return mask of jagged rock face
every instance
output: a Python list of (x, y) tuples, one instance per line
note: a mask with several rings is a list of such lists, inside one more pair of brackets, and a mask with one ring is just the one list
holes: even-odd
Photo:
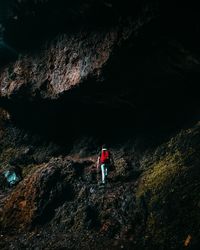
[[(129, 7), (132, 1), (125, 1), (123, 7), (115, 1), (105, 1), (99, 0), (95, 1), (91, 0), (82, 1), (78, 0), (72, 1), (70, 0), (66, 1), (62, 0), (32, 1), (25, 1), (11, 0), (5, 2), (6, 10), (2, 12), (4, 29), (4, 33), (3, 37), (5, 45), (9, 46), (14, 49), (9, 53), (14, 52), (18, 53), (27, 49), (37, 49), (48, 39), (53, 39), (57, 34), (64, 33), (70, 33), (76, 30), (84, 27), (87, 29), (92, 27), (95, 29), (101, 27), (112, 27), (118, 23), (125, 14), (129, 15), (130, 11)], [(152, 3), (141, 3), (136, 2), (134, 12), (135, 16), (134, 18), (143, 12), (150, 11)], [(7, 62), (2, 57), (2, 64)], [(148, 17), (144, 18), (148, 20)], [(141, 23), (143, 23), (142, 19)]]
[(107, 1), (97, 0), (96, 1), (90, 0), (84, 0), (82, 1), (78, 0), (72, 1), (58, 0), (36, 1), (28, 0), (21, 1), (13, 0), (13, 4), (10, 4), (10, 11), (12, 14), (5, 25), (6, 26), (5, 37), (7, 41), (15, 47), (22, 49), (32, 47), (37, 48), (38, 45), (48, 37), (52, 37), (59, 33), (73, 31), (78, 27), (86, 26), (89, 27), (109, 27), (117, 23), (121, 17), (141, 14), (140, 11), (146, 10), (151, 8), (155, 9), (156, 4), (152, 1), (145, 1), (141, 2), (137, 1), (133, 2), (129, 0), (124, 1), (123, 5), (116, 1), (112, 0)]
[(43, 98), (55, 98), (74, 87), (76, 87), (90, 79), (94, 81), (101, 81), (103, 68), (110, 58), (114, 48), (120, 45), (121, 42), (127, 38), (118, 30), (112, 30), (107, 32), (103, 31), (97, 32), (79, 32), (78, 34), (69, 36), (65, 35), (56, 40), (55, 42), (38, 55), (34, 57), (28, 56), (20, 60), (2, 72), (0, 81), (1, 83), (1, 97), (11, 97), (15, 95), (23, 96), (25, 92), (30, 96), (39, 96)]
[(38, 166), (36, 171), (27, 177), (22, 183), (18, 185), (15, 191), (11, 194), (4, 207), (2, 212), (5, 219), (5, 226), (8, 226), (12, 228), (23, 228), (29, 226), (29, 227), (37, 221), (42, 223), (48, 215), (44, 213), (49, 209), (49, 217), (51, 208), (52, 206), (52, 213), (55, 207), (66, 200), (72, 199), (73, 193), (73, 188), (68, 181), (72, 178), (72, 170), (70, 171), (70, 162), (62, 162), (61, 166), (59, 160)]
[(140, 16), (136, 16), (135, 18), (126, 18), (114, 25), (106, 27), (86, 28), (88, 27), (81, 28), (81, 31), (69, 32), (72, 34), (59, 36), (52, 42), (48, 45), (42, 48), (42, 51), (37, 53), (37, 55), (30, 55), (24, 56), (13, 64), (1, 71), (0, 85), (0, 96), (10, 98), (14, 96), (29, 98), (35, 96), (39, 96), (43, 98), (58, 98), (60, 95), (81, 84), (86, 84), (90, 81), (94, 82), (93, 84), (106, 81), (106, 75), (102, 73), (108, 68), (113, 66), (109, 64), (120, 51), (124, 44), (128, 42), (131, 46), (132, 41), (130, 38), (135, 36), (137, 32), (140, 28), (151, 20), (154, 16), (150, 9), (147, 8), (143, 10)]

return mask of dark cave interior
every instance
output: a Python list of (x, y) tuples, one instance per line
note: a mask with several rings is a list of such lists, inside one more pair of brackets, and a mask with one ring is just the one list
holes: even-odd
[[(194, 53), (198, 54), (199, 34), (200, 30), (198, 12), (192, 3), (188, 6), (183, 3), (179, 6), (179, 1), (159, 4), (156, 0), (151, 2), (152, 6), (157, 6), (159, 13), (153, 20), (140, 29), (139, 33), (133, 39), (131, 47), (126, 44), (109, 65), (104, 73), (107, 79), (102, 82), (96, 83), (89, 80), (80, 87), (74, 89), (55, 100), (43, 100), (36, 98), (32, 101), (24, 98), (2, 99), (1, 103), (11, 112), (14, 122), (19, 126), (33, 131), (58, 141), (64, 141), (70, 136), (77, 137), (81, 134), (88, 133), (100, 135), (103, 127), (107, 132), (100, 137), (110, 135), (115, 138), (118, 134), (127, 131), (129, 135), (138, 131), (150, 133), (166, 133), (175, 131), (189, 122), (197, 120), (199, 103), (198, 92), (198, 84), (200, 76), (198, 67), (184, 68), (185, 60)], [(126, 1), (122, 8), (119, 2), (109, 1), (106, 5), (104, 1), (67, 1), (52, 1), (38, 1), (38, 5), (24, 0), (16, 5), (12, 14), (18, 18), (9, 18), (5, 23), (5, 30), (4, 37), (8, 44), (19, 51), (35, 51), (46, 40), (59, 33), (66, 32), (71, 32), (71, 29), (80, 29), (80, 22), (85, 27), (91, 27), (88, 29), (98, 29), (116, 24), (125, 16), (138, 14), (145, 1), (134, 3), (138, 12), (134, 14), (130, 6), (130, 1)], [(65, 15), (67, 10), (70, 15)], [(64, 12), (59, 12), (60, 8)]]

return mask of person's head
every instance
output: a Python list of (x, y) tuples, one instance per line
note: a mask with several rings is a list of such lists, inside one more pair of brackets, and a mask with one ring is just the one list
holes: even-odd
[(108, 149), (108, 148), (106, 144), (103, 144), (102, 147), (102, 151), (104, 149)]

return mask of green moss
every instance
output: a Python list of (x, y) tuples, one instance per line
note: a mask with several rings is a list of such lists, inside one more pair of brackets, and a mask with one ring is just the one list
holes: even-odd
[(151, 193), (155, 193), (160, 191), (160, 189), (162, 189), (164, 184), (170, 180), (174, 179), (178, 173), (179, 174), (184, 168), (184, 160), (182, 154), (178, 151), (173, 155), (169, 154), (159, 161), (153, 164), (152, 165), (148, 171), (144, 172), (136, 195), (137, 197), (138, 198), (144, 195), (147, 191), (151, 191)]
[[(153, 242), (153, 248), (162, 246), (163, 248), (168, 246), (168, 250), (174, 245), (182, 247), (186, 236), (189, 234), (194, 235), (198, 235), (200, 223), (199, 203), (200, 197), (200, 171), (199, 167), (200, 163), (199, 157), (199, 153), (195, 144), (197, 140), (190, 139), (183, 141), (181, 137), (171, 139), (166, 145), (162, 146), (163, 156), (153, 157), (154, 161), (143, 174), (138, 185), (136, 192), (136, 200), (137, 200), (141, 211), (145, 211), (146, 215), (145, 222), (145, 233), (149, 241)], [(188, 134), (184, 134), (187, 139)]]

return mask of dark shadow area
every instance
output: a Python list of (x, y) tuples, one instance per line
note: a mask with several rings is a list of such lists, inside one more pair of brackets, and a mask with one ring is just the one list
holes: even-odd
[(74, 162), (73, 167), (73, 168), (75, 175), (74, 177), (77, 179), (79, 179), (84, 180), (85, 168), (91, 165), (93, 163), (90, 161), (85, 161), (83, 162)]
[(96, 208), (93, 206), (87, 206), (86, 209), (85, 214), (86, 212), (85, 221), (84, 219), (85, 227), (90, 230), (95, 230), (93, 229), (98, 230), (100, 227), (100, 222), (98, 213), (97, 208)]
[(2, 47), (0, 43), (0, 70), (2, 66), (4, 66), (9, 63), (13, 61), (14, 62), (17, 58), (17, 53), (15, 53), (7, 48), (3, 46)]
[(69, 33), (78, 29), (82, 26), (97, 26), (99, 27), (109, 25), (116, 23), (116, 10), (107, 6), (102, 0), (93, 1), (83, 0), (85, 1), (77, 0), (50, 0), (46, 1), (14, 1), (10, 7), (13, 13), (12, 17), (8, 19), (6, 23), (5, 38), (10, 45), (22, 51), (32, 49), (36, 49), (45, 41), (54, 37), (58, 34), (65, 32)]
[[(186, 88), (177, 88), (137, 89), (130, 92), (123, 103), (117, 101), (110, 105), (110, 98), (116, 98), (112, 94), (107, 92), (108, 96), (107, 100), (101, 100), (101, 96), (99, 103), (97, 98), (93, 98), (93, 93), (95, 96), (96, 90), (92, 93), (92, 89), (88, 87), (89, 95), (88, 100), (84, 101), (84, 92), (87, 92), (87, 88), (74, 90), (64, 97), (58, 100), (44, 101), (39, 100), (33, 102), (25, 101), (8, 101), (2, 102), (2, 106), (5, 106), (11, 113), (12, 118), (15, 125), (31, 132), (36, 133), (51, 141), (51, 140), (63, 145), (69, 144), (82, 136), (86, 135), (101, 138), (102, 141), (118, 141), (129, 138), (137, 134), (157, 134), (162, 137), (194, 122), (198, 119), (199, 98), (195, 87), (194, 92)], [(137, 91), (137, 96), (134, 100), (134, 92)], [(198, 81), (195, 77), (194, 84)], [(102, 91), (106, 91), (103, 87)]]
[(38, 225), (43, 225), (50, 221), (54, 216), (55, 214), (55, 209), (62, 205), (66, 202), (68, 201), (72, 201), (74, 197), (74, 192), (73, 188), (71, 184), (66, 184), (61, 193), (58, 193), (56, 197), (48, 204), (47, 205), (42, 212), (42, 214), (33, 221), (32, 226), (33, 227), (37, 226)]
[(99, 27), (104, 28), (118, 24), (119, 24), (128, 17), (136, 17), (142, 15), (143, 10), (148, 9), (153, 12), (155, 17), (154, 19), (156, 24), (164, 35), (171, 34), (177, 37), (178, 36), (187, 45), (194, 47), (194, 44), (198, 49), (200, 29), (198, 9), (198, 5), (193, 0), (186, 4), (179, 0), (171, 1), (163, 1), (161, 2), (157, 0), (145, 1), (136, 1), (126, 0), (122, 2), (113, 0), (101, 1), (103, 0), (58, 0), (36, 1), (29, 0), (21, 1), (12, 0), (9, 4), (9, 10), (10, 15), (5, 21), (5, 38), (9, 45), (20, 50), (31, 50), (36, 49), (45, 41), (60, 33), (68, 33), (73, 32), (83, 26), (98, 29)]

